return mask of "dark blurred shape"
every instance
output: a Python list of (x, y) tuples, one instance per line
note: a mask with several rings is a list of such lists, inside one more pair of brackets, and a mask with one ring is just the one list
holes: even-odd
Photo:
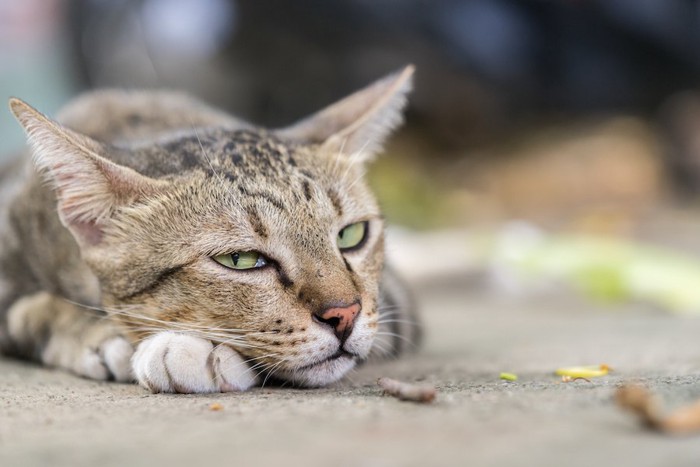
[(269, 125), (284, 125), (410, 61), (418, 66), (417, 89), (411, 103), (412, 121), (438, 144), (455, 148), (488, 140), (533, 115), (609, 111), (653, 111), (669, 94), (696, 85), (700, 69), (700, 6), (696, 0), (589, 0), (544, 2), (539, 0), (439, 0), (303, 0), (171, 0), (78, 0), (71, 5), (74, 41), (85, 87), (108, 86), (162, 86), (183, 88), (255, 121)]
[(660, 121), (666, 146), (664, 153), (666, 157), (666, 164), (674, 181), (673, 185), (676, 189), (676, 193), (682, 197), (696, 199), (700, 194), (700, 92), (687, 91), (672, 96), (662, 107), (660, 114)]

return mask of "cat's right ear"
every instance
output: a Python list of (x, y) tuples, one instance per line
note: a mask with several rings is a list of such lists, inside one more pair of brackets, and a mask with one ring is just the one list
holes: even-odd
[(374, 157), (390, 134), (403, 120), (403, 110), (406, 104), (407, 96), (411, 89), (414, 67), (410, 65), (385, 77), (289, 127), (276, 131), (279, 136), (296, 141), (319, 144), (325, 149), (333, 153), (339, 152), (353, 156), (353, 160), (363, 162)]
[(25, 131), (31, 148), (35, 165), (55, 188), (58, 202), (58, 211), (61, 221), (71, 232), (81, 247), (95, 246), (101, 242), (106, 224), (117, 209), (159, 192), (164, 188), (161, 182), (146, 177), (131, 169), (114, 163), (102, 156), (107, 150), (104, 145), (88, 137), (71, 130), (50, 119), (19, 99), (13, 98), (9, 101), (10, 109)]

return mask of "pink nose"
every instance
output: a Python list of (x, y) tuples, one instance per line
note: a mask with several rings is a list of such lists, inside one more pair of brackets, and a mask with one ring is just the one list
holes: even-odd
[(333, 328), (335, 334), (341, 342), (341, 346), (345, 342), (352, 332), (356, 319), (361, 309), (361, 305), (357, 302), (349, 306), (328, 308), (320, 312), (314, 313), (315, 318), (320, 322), (328, 325)]

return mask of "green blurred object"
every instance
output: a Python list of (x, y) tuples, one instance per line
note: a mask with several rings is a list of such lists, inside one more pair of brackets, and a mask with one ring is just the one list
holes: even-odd
[(444, 226), (450, 223), (452, 209), (449, 204), (449, 192), (443, 187), (439, 186), (435, 178), (418, 162), (408, 157), (404, 154), (388, 153), (383, 155), (373, 162), (368, 175), (369, 182), (380, 202), (387, 218), (391, 223), (421, 230)]
[(572, 279), (577, 288), (581, 290), (585, 294), (605, 302), (618, 302), (630, 299), (622, 271), (609, 265), (592, 265), (574, 273)]
[(681, 313), (700, 313), (700, 259), (690, 257), (674, 250), (632, 242), (620, 239), (589, 236), (539, 236), (514, 234), (507, 233), (507, 239), (496, 242), (493, 258), (494, 264), (513, 275), (510, 279), (516, 280), (524, 287), (534, 287), (536, 282), (544, 280), (553, 280), (558, 283), (570, 284), (586, 296), (605, 303), (615, 303), (635, 300), (650, 303), (670, 311)]

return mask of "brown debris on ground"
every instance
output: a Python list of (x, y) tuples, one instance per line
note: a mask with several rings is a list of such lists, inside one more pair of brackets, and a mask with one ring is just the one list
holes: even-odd
[(648, 427), (654, 430), (670, 434), (691, 434), (700, 432), (700, 401), (679, 409), (664, 417), (662, 404), (658, 398), (645, 388), (635, 385), (626, 385), (619, 388), (615, 395), (616, 402), (623, 409), (629, 410), (638, 415), (642, 422)]
[(434, 401), (437, 392), (435, 387), (428, 385), (414, 384), (400, 381), (389, 378), (383, 377), (378, 379), (377, 384), (384, 390), (386, 394), (390, 395), (404, 401), (410, 401), (424, 403), (429, 403)]

